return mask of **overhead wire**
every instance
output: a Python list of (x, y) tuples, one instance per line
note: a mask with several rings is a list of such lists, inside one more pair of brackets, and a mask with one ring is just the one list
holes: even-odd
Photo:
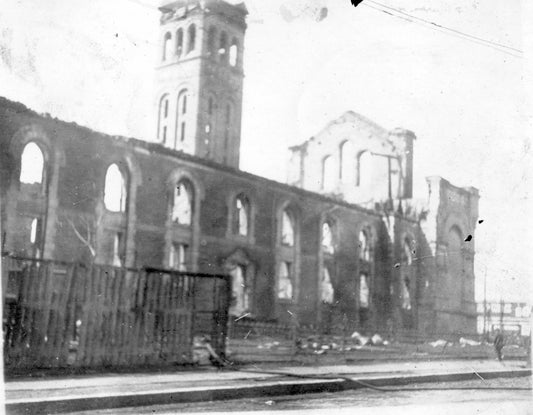
[(487, 47), (514, 57), (522, 58), (522, 50), (506, 45), (485, 39), (454, 29), (445, 26), (404, 12), (389, 6), (371, 0), (367, 0), (361, 3), (363, 6), (370, 8), (388, 15), (415, 24), (420, 24), (429, 29), (433, 30)]

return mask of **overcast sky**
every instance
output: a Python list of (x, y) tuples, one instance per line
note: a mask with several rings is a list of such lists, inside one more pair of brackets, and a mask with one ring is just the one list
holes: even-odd
[[(439, 31), (436, 25), (423, 25), (388, 14), (370, 7), (393, 11), (367, 1), (355, 8), (346, 0), (247, 0), (250, 12), (244, 59), (245, 80), (241, 158), (241, 169), (284, 182), (287, 146), (301, 142), (347, 110), (358, 112), (387, 128), (402, 127), (415, 131), (415, 197), (426, 198), (425, 176), (440, 175), (459, 186), (473, 186), (481, 189), (480, 218), (485, 220), (476, 231), (476, 298), (482, 299), (485, 268), (489, 300), (529, 300), (533, 244), (529, 227), (530, 208), (528, 201), (531, 185), (525, 170), (530, 160), (526, 129), (523, 59), (514, 50), (487, 46)], [(155, 138), (153, 85), (159, 19), (158, 0), (23, 0), (0, 0), (0, 94), (37, 110), (111, 134), (125, 135), (150, 140)], [(520, 17), (526, 15), (518, 0), (409, 0), (377, 0), (381, 4), (474, 36), (520, 50), (525, 46)], [(327, 17), (317, 22), (317, 11), (327, 7)]]

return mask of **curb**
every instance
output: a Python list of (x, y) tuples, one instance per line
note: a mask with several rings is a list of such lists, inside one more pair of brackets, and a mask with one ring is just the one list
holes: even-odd
[(132, 394), (102, 395), (96, 395), (88, 397), (71, 397), (31, 400), (22, 400), (6, 402), (6, 414), (47, 413), (55, 413), (127, 407), (145, 406), (220, 400), (251, 398), (265, 396), (290, 395), (323, 392), (335, 392), (366, 387), (356, 381), (360, 380), (378, 387), (404, 385), (414, 383), (447, 382), (469, 380), (481, 378), (490, 379), (503, 377), (507, 378), (529, 376), (533, 373), (531, 369), (478, 372), (463, 372), (419, 375), (387, 376), (381, 376), (346, 379), (328, 379), (324, 380), (316, 379), (311, 380), (264, 382), (259, 385), (244, 385), (201, 388), (178, 389), (154, 392), (144, 392)]

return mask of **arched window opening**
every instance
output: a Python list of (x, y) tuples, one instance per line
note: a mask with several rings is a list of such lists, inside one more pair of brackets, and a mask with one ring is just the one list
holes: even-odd
[(220, 38), (218, 54), (219, 54), (219, 58), (220, 62), (225, 63), (227, 63), (228, 56), (227, 35), (225, 32), (222, 32)]
[(249, 225), (250, 205), (247, 197), (243, 195), (239, 195), (235, 200), (235, 205), (233, 221), (234, 221), (234, 233), (243, 236), (247, 236), (249, 233)]
[(188, 91), (184, 90), (179, 93), (177, 101), (176, 116), (176, 121), (175, 142), (174, 149), (182, 149), (186, 138), (186, 117), (187, 111)]
[(237, 264), (230, 272), (230, 276), (232, 277), (232, 296), (230, 308), (230, 315), (237, 316), (243, 316), (249, 309), (249, 292), (250, 290), (249, 283), (246, 279), (246, 267)]
[(354, 177), (355, 176), (354, 171), (355, 171), (354, 164), (355, 157), (353, 151), (353, 145), (348, 141), (346, 141), (341, 144), (340, 149), (340, 164), (339, 168), (341, 181), (344, 183), (353, 183)]
[(24, 148), (21, 157), (21, 161), (20, 182), (28, 184), (43, 184), (44, 168), (44, 156), (39, 146), (33, 142), (29, 142)]
[(181, 28), (179, 28), (176, 33), (176, 54), (178, 57), (181, 56), (181, 55), (183, 51), (183, 44), (184, 38), (183, 29)]
[(232, 67), (236, 66), (238, 62), (238, 44), (237, 40), (233, 37), (229, 51), (229, 62)]
[(291, 214), (285, 209), (282, 213), (282, 227), (281, 244), (289, 246), (294, 246), (294, 238), (295, 234), (294, 229), (294, 222)]
[(331, 280), (331, 276), (328, 267), (324, 266), (323, 269), (323, 273), (321, 283), (321, 294), (320, 292), (322, 302), (328, 304), (332, 304), (334, 300), (334, 292)]
[(372, 180), (372, 171), (373, 157), (370, 151), (365, 151), (359, 155), (358, 162), (358, 176), (357, 185), (363, 187), (367, 187), (371, 184)]
[(158, 128), (158, 138), (160, 142), (166, 143), (168, 134), (169, 110), (169, 98), (168, 94), (164, 94), (160, 101), (159, 107)]
[(359, 307), (365, 309), (369, 308), (370, 298), (370, 293), (368, 275), (364, 273), (360, 275), (359, 299)]
[(163, 45), (163, 53), (162, 60), (165, 61), (171, 57), (172, 55), (172, 42), (171, 40), (172, 36), (170, 32), (166, 32), (164, 36)]
[(169, 258), (169, 264), (170, 268), (180, 271), (187, 271), (188, 245), (181, 243), (172, 243)]
[(330, 191), (334, 189), (335, 183), (335, 174), (333, 166), (334, 161), (332, 156), (327, 156), (323, 159), (322, 168), (322, 188), (326, 191)]
[(216, 56), (216, 29), (212, 26), (211, 26), (208, 31), (207, 42), (207, 49), (209, 56)]
[(278, 286), (278, 299), (284, 299), (291, 300), (293, 297), (293, 285), (291, 271), (292, 273), (292, 263), (284, 261), (280, 263), (279, 271)]
[(105, 178), (104, 197), (104, 204), (107, 210), (114, 212), (125, 212), (126, 208), (127, 191), (126, 190), (126, 182), (124, 176), (119, 168), (117, 164), (113, 164), (108, 167)]
[(189, 53), (195, 49), (196, 39), (196, 26), (193, 24), (191, 24), (188, 29), (188, 32), (187, 53)]
[(192, 222), (192, 215), (193, 197), (192, 186), (187, 181), (180, 181), (174, 189), (172, 211), (171, 218), (173, 222), (183, 225), (190, 226)]
[(325, 253), (331, 254), (335, 253), (334, 252), (333, 236), (331, 226), (326, 222), (322, 224), (322, 248)]
[(359, 258), (362, 260), (367, 261), (371, 261), (370, 244), (369, 237), (367, 231), (360, 231), (359, 236)]

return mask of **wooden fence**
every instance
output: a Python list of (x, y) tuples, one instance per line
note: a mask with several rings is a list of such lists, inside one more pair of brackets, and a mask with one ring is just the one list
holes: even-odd
[[(4, 311), (4, 359), (7, 372), (39, 368), (56, 368), (79, 367), (88, 368), (149, 366), (171, 364), (193, 363), (193, 336), (198, 335), (210, 335), (214, 349), (223, 354), (225, 348), (226, 328), (230, 281), (226, 276), (210, 275), (151, 269), (128, 269), (97, 265), (86, 266), (79, 264), (21, 258), (3, 257)], [(201, 316), (196, 310), (201, 307)]]

